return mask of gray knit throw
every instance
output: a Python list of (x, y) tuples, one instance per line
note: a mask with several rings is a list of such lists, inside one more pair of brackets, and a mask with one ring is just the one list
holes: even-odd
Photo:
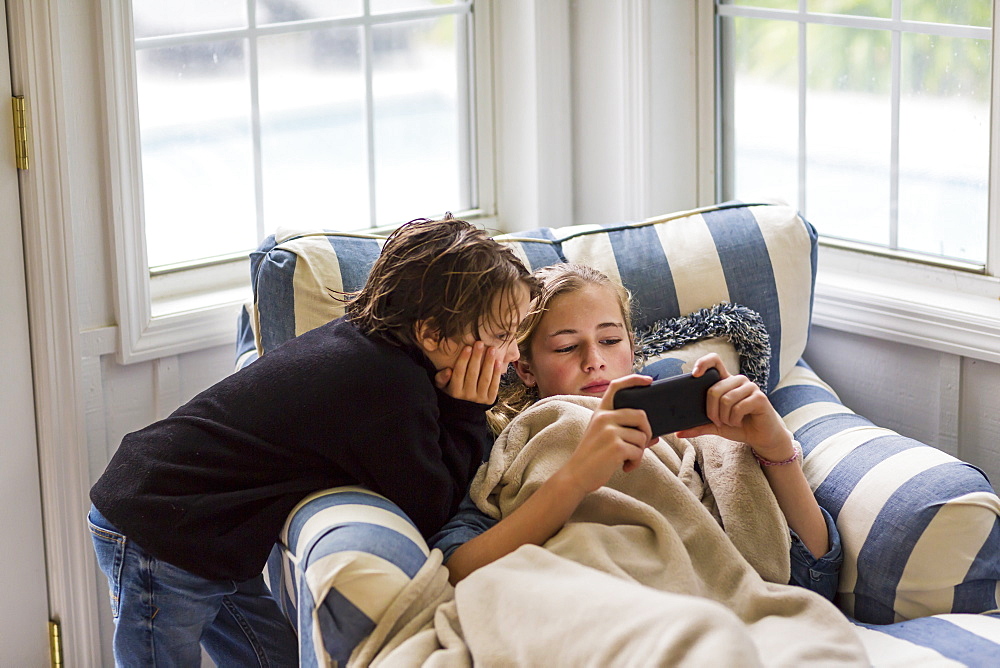
[(658, 320), (636, 332), (636, 343), (639, 362), (698, 341), (711, 338), (722, 338), (731, 342), (739, 356), (741, 367), (740, 372), (766, 391), (769, 373), (769, 362), (771, 350), (768, 332), (759, 314), (746, 306), (724, 302), (680, 317)]

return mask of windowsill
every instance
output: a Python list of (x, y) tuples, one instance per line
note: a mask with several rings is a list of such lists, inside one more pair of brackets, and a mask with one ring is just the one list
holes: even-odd
[[(84, 356), (97, 356), (117, 353), (120, 363), (129, 364), (233, 343), (236, 337), (237, 319), (241, 305), (252, 299), (248, 256), (228, 261), (179, 271), (164, 272), (149, 278), (149, 293), (148, 300), (150, 315), (125, 344), (121, 341), (128, 334), (119, 327), (103, 327), (81, 332)], [(455, 214), (493, 233), (500, 233), (497, 216), (476, 208)], [(393, 227), (360, 230), (365, 233), (390, 233)], [(133, 317), (138, 320), (141, 316), (134, 312)]]
[(1000, 364), (1000, 279), (913, 263), (871, 256), (821, 245), (819, 256), (819, 269), (812, 322), (819, 326)]
[[(232, 344), (235, 340), (238, 314), (241, 305), (253, 298), (249, 280), (248, 257), (230, 262), (154, 276), (149, 279), (149, 315), (126, 344), (121, 341), (129, 331), (119, 331), (119, 350), (107, 351), (101, 343), (107, 338), (97, 330), (84, 333), (84, 350), (92, 349), (101, 354), (117, 351), (120, 363), (129, 364), (219, 346)], [(139, 319), (140, 313), (134, 313), (132, 318)]]

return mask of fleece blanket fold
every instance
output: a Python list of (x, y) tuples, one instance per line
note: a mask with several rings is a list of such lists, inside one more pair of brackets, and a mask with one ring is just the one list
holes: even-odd
[[(746, 446), (711, 436), (688, 440), (671, 437), (646, 450), (640, 466), (629, 473), (617, 472), (607, 485), (586, 497), (569, 521), (544, 547), (525, 546), (468, 576), (453, 592), (441, 575), (439, 557), (431, 560), (368, 640), (352, 655), (352, 665), (610, 666), (659, 665), (867, 665), (865, 654), (850, 623), (829, 601), (789, 584), (789, 537), (787, 526), (761, 471)], [(513, 421), (500, 437), (472, 485), (472, 497), (483, 511), (499, 519), (512, 512), (571, 456), (599, 402), (593, 398), (560, 396), (540, 401)]]

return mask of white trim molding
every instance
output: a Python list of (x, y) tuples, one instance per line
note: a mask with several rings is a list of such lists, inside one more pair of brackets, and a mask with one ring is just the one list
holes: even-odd
[(720, 192), (717, 177), (717, 162), (721, 165), (721, 161), (717, 156), (718, 115), (716, 109), (717, 76), (715, 67), (717, 47), (716, 38), (716, 20), (714, 0), (698, 0), (695, 10), (696, 60), (695, 91), (697, 110), (696, 132), (697, 136), (697, 163), (696, 172), (697, 206), (708, 206), (718, 201)]
[(69, 110), (62, 94), (62, 61), (57, 37), (60, 33), (56, 0), (7, 0), (12, 70), (15, 91), (28, 97), (28, 123), (32, 130), (33, 168), (21, 174), (21, 195), (34, 381), (50, 615), (61, 623), (63, 651), (69, 665), (101, 665), (95, 561), (86, 522), (90, 482), (83, 414), (77, 313), (75, 308), (76, 280), (73, 255), (72, 212), (69, 189), (66, 120)]
[[(151, 295), (142, 207), (141, 163), (134, 61), (131, 3), (121, 0), (101, 0), (104, 54), (107, 130), (106, 134), (110, 171), (110, 193), (114, 263), (113, 283), (118, 323), (117, 361), (123, 365), (223, 344), (234, 340), (236, 317), (240, 302), (245, 301), (246, 294), (234, 299), (230, 286), (215, 293), (201, 291), (201, 304), (194, 309), (157, 314)], [(224, 268), (228, 276), (226, 283), (240, 282), (248, 287), (246, 262), (235, 262)], [(206, 285), (193, 276), (190, 285)]]
[(819, 258), (819, 270), (812, 323), (818, 326), (1000, 364), (1000, 279), (899, 260), (866, 255), (852, 251), (821, 246)]
[(623, 107), (622, 149), (623, 153), (623, 218), (627, 220), (642, 220), (656, 213), (650, 210), (651, 174), (651, 126), (650, 91), (651, 85), (650, 62), (651, 55), (650, 14), (649, 0), (629, 0), (621, 3), (623, 43), (623, 71), (622, 75)]
[(541, 226), (569, 225), (573, 219), (572, 129), (570, 8), (569, 0), (504, 0), (491, 3), (493, 36), (494, 96), (496, 107), (496, 189), (498, 224), (502, 231), (519, 231)]

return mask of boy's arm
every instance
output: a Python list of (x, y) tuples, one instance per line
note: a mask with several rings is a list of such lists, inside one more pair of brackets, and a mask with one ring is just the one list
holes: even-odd
[(384, 436), (375, 439), (375, 445), (382, 454), (370, 453), (384, 460), (376, 474), (381, 493), (393, 500), (417, 526), (423, 536), (428, 537), (437, 532), (454, 514), (466, 494), (477, 469), (492, 445), (492, 437), (485, 419), (486, 406), (455, 399), (432, 389), (433, 396), (428, 398), (434, 405), (425, 404), (416, 414), (397, 413), (397, 420), (387, 415), (379, 429)]

